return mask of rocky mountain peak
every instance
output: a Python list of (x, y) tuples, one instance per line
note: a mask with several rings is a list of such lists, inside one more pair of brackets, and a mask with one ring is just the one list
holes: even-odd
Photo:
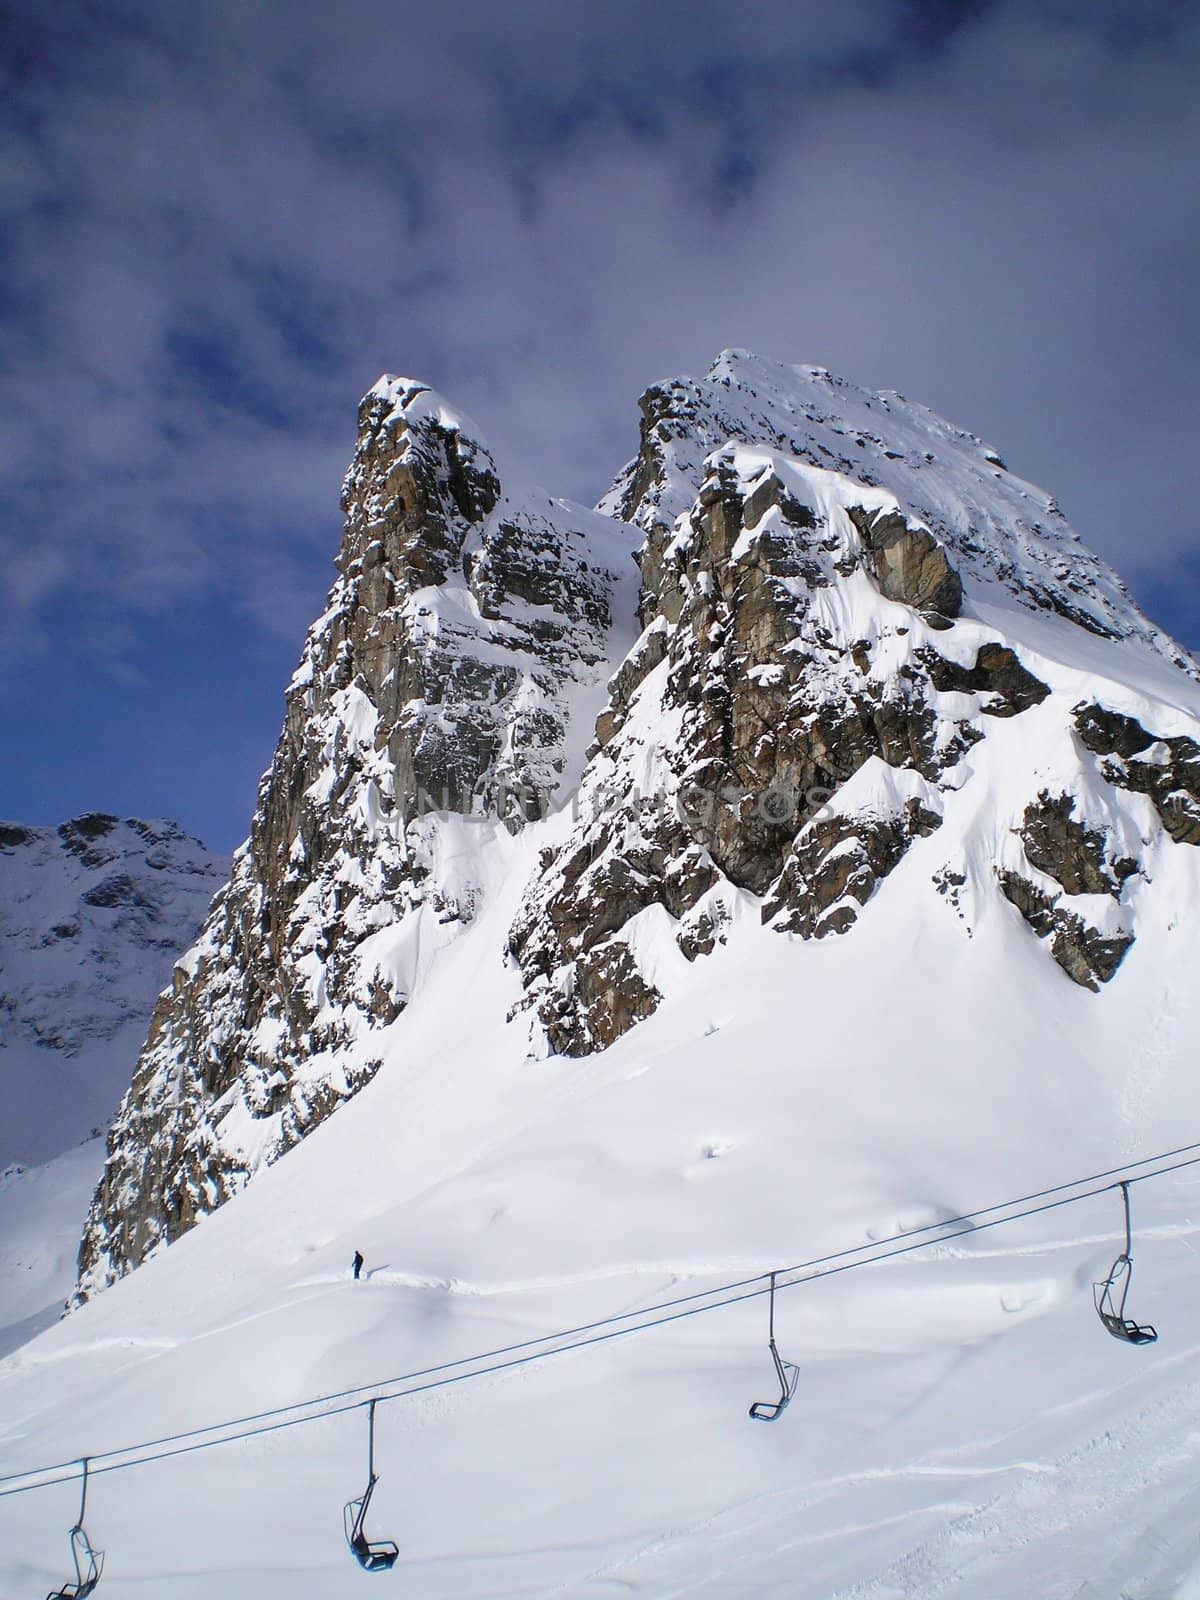
[[(783, 367), (731, 350), (701, 380), (677, 379), (643, 394), (640, 450), (601, 505), (642, 527), (640, 617), (645, 631), (614, 678), (573, 829), (528, 894), (509, 938), (527, 983), (522, 1006), (550, 1050), (577, 1055), (604, 1046), (658, 1006), (674, 960), (710, 953), (735, 915), (751, 913), (783, 934), (804, 939), (848, 932), (881, 886), (909, 857), (927, 864), (909, 895), (930, 889), (979, 914), (997, 893), (1013, 905), (1073, 981), (1094, 989), (1111, 980), (1135, 940), (1134, 905), (1160, 841), (1190, 839), (1197, 795), (1187, 745), (1158, 739), (1159, 775), (1119, 757), (1097, 771), (1093, 758), (1151, 740), (1139, 721), (1132, 739), (1094, 709), (1094, 696), (1128, 704), (1131, 680), (1156, 682), (1167, 704), (1153, 714), (1174, 725), (1179, 697), (1194, 705), (1195, 663), (1137, 610), (1117, 576), (1083, 546), (1050, 497), (1012, 474), (991, 446), (894, 394), (871, 394), (814, 367)], [(995, 736), (998, 725), (1020, 718), (1038, 729), (1038, 757)], [(1155, 819), (1117, 793), (1157, 795)], [(954, 846), (937, 839), (949, 819)]]
[(493, 882), (518, 861), (525, 886), (504, 944), (479, 958), (510, 965), (515, 1051), (580, 1055), (606, 1047), (650, 1015), (747, 917), (795, 944), (847, 936), (884, 895), (914, 920), (947, 916), (965, 941), (983, 918), (1001, 917), (1084, 990), (1118, 984), (1187, 847), (1200, 841), (1200, 700), (1195, 663), (1137, 610), (1115, 574), (1082, 545), (1048, 494), (1014, 476), (990, 446), (897, 395), (860, 390), (819, 368), (785, 367), (734, 350), (702, 377), (659, 383), (643, 394), (640, 447), (596, 512), (503, 481), (478, 431), (422, 383), (386, 376), (362, 401), (358, 446), (344, 485), (345, 529), (336, 580), (288, 691), (285, 726), (230, 882), (160, 1005), (119, 1118), (81, 1252), (81, 1293), (92, 1293), (229, 1198), (403, 1051), (405, 1006), (437, 952), (476, 928)]
[(1017, 604), (1034, 613), (1056, 614), (1101, 637), (1137, 640), (1195, 678), (1199, 676), (1193, 659), (1139, 611), (1118, 575), (1083, 544), (1051, 495), (1013, 474), (993, 446), (897, 393), (868, 391), (819, 367), (783, 365), (742, 350), (726, 350), (701, 379), (681, 378), (653, 386), (642, 395), (640, 449), (600, 505), (640, 526), (647, 536), (641, 559), (644, 581), (643, 610), (660, 582), (663, 548), (695, 497), (709, 455), (730, 440), (771, 449), (865, 486), (886, 489), (941, 543), (978, 606)]
[(518, 832), (575, 785), (626, 608), (632, 615), (632, 529), (542, 492), (502, 485), (492, 456), (468, 423), (425, 384), (384, 376), (360, 404), (358, 445), (343, 487), (344, 535), (327, 607), (311, 629), (289, 689), (283, 732), (260, 791), (248, 841), (235, 855), (232, 878), (157, 1009), (128, 1094), (110, 1136), (109, 1157), (81, 1249), (81, 1293), (89, 1294), (192, 1225), (306, 1134), (372, 1077), (382, 1059), (384, 1033), (403, 1013), (421, 964), (473, 922), (485, 892), (488, 828)]
[(343, 483), (342, 508), (349, 521), (338, 564), (343, 573), (356, 562), (366, 562), (369, 569), (385, 560), (406, 591), (444, 583), (451, 568), (458, 563), (465, 538), (494, 508), (501, 494), (495, 463), (470, 423), (449, 407), (436, 393), (416, 380), (385, 375), (365, 396), (358, 411), (359, 437), (355, 457)]

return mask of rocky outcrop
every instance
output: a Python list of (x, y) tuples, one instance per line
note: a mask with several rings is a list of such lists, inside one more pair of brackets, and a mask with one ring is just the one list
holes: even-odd
[(776, 929), (809, 938), (847, 932), (880, 882), (897, 866), (914, 839), (932, 834), (941, 824), (941, 814), (911, 797), (889, 814), (866, 812), (817, 819), (799, 834), (782, 871), (764, 903), (763, 915)]
[(1090, 825), (1076, 816), (1077, 800), (1073, 794), (1044, 791), (1026, 807), (1019, 835), (1027, 868), (1021, 871), (1003, 867), (997, 871), (1001, 890), (1039, 937), (1050, 941), (1051, 953), (1072, 980), (1094, 991), (1112, 978), (1134, 942), (1133, 932), (1122, 926), (1112, 903), (1121, 901), (1127, 883), (1139, 870), (1139, 860), (1116, 850), (1112, 836), (1104, 826)]
[[(811, 937), (844, 931), (912, 842), (937, 827), (936, 783), (979, 736), (968, 718), (942, 714), (923, 652), (922, 607), (942, 604), (932, 625), (943, 628), (962, 595), (937, 548), (879, 494), (868, 525), (881, 531), (881, 549), (900, 551), (899, 527), (917, 543), (887, 571), (914, 585), (911, 601), (883, 641), (848, 636), (840, 620), (842, 588), (852, 581), (883, 586), (861, 528), (863, 488), (771, 452), (728, 446), (707, 460), (694, 502), (665, 541), (653, 530), (642, 551), (644, 634), (613, 683), (584, 797), (585, 817), (529, 895), (512, 929), (510, 948), (523, 967), (529, 1008), (555, 1051), (578, 1055), (610, 1041), (594, 1029), (594, 962), (610, 971), (625, 931), (655, 907), (676, 923), (674, 938), (689, 960), (713, 947), (722, 917), (721, 885), (761, 897), (763, 918), (779, 930)], [(825, 808), (869, 764), (910, 774), (915, 783), (865, 799), (860, 811)], [(635, 1019), (652, 1001), (628, 943), (621, 960), (633, 1006), (621, 1009), (621, 1021)], [(636, 792), (649, 744), (657, 747), (650, 792)], [(610, 815), (605, 795), (631, 795)]]
[(1119, 900), (1124, 883), (1138, 868), (1138, 861), (1128, 856), (1109, 861), (1109, 839), (1102, 829), (1089, 828), (1074, 817), (1076, 801), (1069, 793), (1055, 796), (1044, 790), (1038, 800), (1026, 807), (1021, 835), (1026, 857), (1036, 867), (1057, 882), (1068, 895), (1107, 894)]
[(1116, 787), (1149, 797), (1167, 833), (1178, 842), (1200, 845), (1200, 744), (1188, 734), (1165, 739), (1147, 731), (1135, 718), (1108, 710), (1097, 704), (1082, 704), (1075, 709), (1075, 726), (1083, 745), (1101, 760), (1102, 775)]
[(847, 507), (847, 511), (871, 557), (880, 590), (885, 596), (939, 619), (952, 619), (960, 613), (963, 594), (961, 578), (951, 564), (944, 547), (921, 524), (913, 524), (899, 511), (880, 509), (870, 512), (861, 507)]
[[(1120, 578), (1080, 541), (1053, 497), (1007, 470), (999, 454), (982, 440), (896, 393), (868, 391), (819, 367), (780, 365), (746, 351), (729, 350), (700, 378), (679, 378), (651, 387), (642, 395), (639, 448), (601, 507), (642, 527), (643, 622), (671, 605), (670, 549), (677, 519), (693, 501), (707, 457), (730, 441), (774, 451), (887, 494), (909, 523), (918, 523), (943, 547), (949, 564), (973, 596), (1061, 618), (1100, 637), (1135, 640), (1196, 682), (1200, 676), (1195, 660), (1137, 610)], [(865, 513), (875, 509), (868, 494), (857, 502)]]
[(972, 667), (967, 668), (945, 658), (932, 648), (921, 652), (920, 658), (934, 688), (943, 693), (964, 693), (980, 696), (979, 709), (984, 716), (1010, 717), (1039, 704), (1050, 695), (1049, 687), (1026, 669), (1013, 649), (997, 642), (988, 642), (979, 647)]
[(1050, 895), (1019, 873), (1003, 870), (999, 875), (1000, 886), (1005, 896), (1017, 909), (1039, 938), (1049, 939), (1053, 957), (1074, 982), (1095, 992), (1113, 977), (1134, 941), (1132, 935), (1124, 933), (1108, 936), (1088, 924), (1081, 915), (1063, 904), (1061, 897)]
[[(670, 937), (689, 961), (699, 959), (720, 940), (734, 894), (752, 895), (770, 927), (805, 939), (846, 932), (916, 843), (940, 828), (943, 792), (969, 780), (966, 758), (995, 721), (1020, 718), (1046, 705), (1053, 691), (1011, 641), (975, 623), (958, 635), (971, 603), (1052, 613), (1098, 637), (1131, 640), (1193, 677), (1195, 664), (1135, 611), (1118, 579), (1079, 544), (1052, 500), (1012, 476), (989, 447), (896, 396), (866, 394), (818, 369), (783, 369), (731, 351), (704, 378), (657, 385), (642, 397), (640, 451), (602, 505), (642, 527), (639, 643), (612, 679), (574, 829), (531, 886), (509, 936), (527, 988), (520, 1009), (539, 1026), (548, 1048), (573, 1055), (602, 1047), (655, 1003), (658, 988), (640, 953)], [(1046, 797), (1030, 806), (1023, 832), (1024, 872), (1005, 866), (1007, 892), (1074, 980), (1093, 985), (1112, 977), (1130, 938), (1086, 902), (1097, 891), (1115, 904), (1137, 863), (1073, 815), (1071, 800)], [(612, 1006), (596, 1006), (600, 968), (623, 984)], [(948, 869), (959, 914), (965, 875)]]
[(573, 708), (598, 699), (611, 655), (614, 595), (631, 547), (619, 524), (541, 494), (504, 491), (492, 457), (461, 417), (421, 383), (385, 378), (362, 401), (357, 450), (342, 492), (346, 523), (336, 582), (288, 692), (284, 728), (244, 847), (201, 935), (159, 1003), (134, 1078), (110, 1136), (108, 1159), (80, 1251), (80, 1293), (87, 1295), (190, 1227), (306, 1134), (372, 1077), (382, 1059), (377, 1036), (401, 1015), (415, 981), (418, 955), (434, 951), (474, 918), (482, 894), (477, 853), (439, 848), (449, 830), (493, 822), (513, 832), (542, 814), (577, 773), (569, 771)]

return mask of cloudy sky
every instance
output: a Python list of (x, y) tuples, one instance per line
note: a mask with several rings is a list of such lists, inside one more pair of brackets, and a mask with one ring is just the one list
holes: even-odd
[(9, 0), (0, 23), (0, 731), (0, 814), (50, 824), (85, 808), (174, 816), (220, 848), (241, 838), (280, 724), (283, 687), (329, 582), (341, 527), (337, 503), (359, 396), (384, 369), (425, 378), (472, 415), (510, 473), (591, 502), (635, 448), (637, 395), (651, 380), (704, 369), (720, 347), (742, 344), (779, 360), (823, 363), (865, 385), (897, 388), (990, 439), (1016, 471), (1049, 487), (1087, 539), (1122, 570), (1145, 607), (1192, 648), (1200, 646), (1200, 522), (1189, 474), (1196, 454), (1200, 228), (1200, 9), (1188, 0), (463, 0), (450, 6), (401, 0), (53, 0)]

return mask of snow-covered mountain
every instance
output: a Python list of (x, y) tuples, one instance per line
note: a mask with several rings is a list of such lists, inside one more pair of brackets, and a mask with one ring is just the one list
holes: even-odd
[[(1131, 945), (1162, 840), (1200, 843), (1200, 748), (1194, 740), (1195, 663), (1139, 613), (1115, 575), (1084, 549), (1047, 496), (1010, 474), (990, 447), (894, 395), (868, 395), (816, 369), (782, 369), (741, 353), (726, 353), (703, 381), (668, 384), (643, 396), (642, 448), (604, 504), (643, 527), (641, 638), (618, 672), (579, 800), (580, 821), (529, 895), (512, 938), (538, 1019), (555, 1049), (584, 1054), (656, 1007), (676, 950), (689, 960), (710, 949), (731, 917), (735, 890), (750, 891), (771, 927), (807, 938), (844, 933), (918, 839), (929, 867), (922, 899), (935, 892), (951, 901), (969, 931), (988, 896), (1004, 893), (1073, 979), (1092, 988), (1111, 979)], [(1154, 681), (1151, 699), (1133, 689)]]
[[(289, 691), (286, 726), (231, 879), (163, 998), (117, 1122), (82, 1246), (81, 1309), (0, 1366), (9, 1471), (381, 1379), (897, 1232), (1200, 1137), (1194, 911), (1200, 900), (1200, 683), (1194, 661), (1147, 620), (1044, 493), (1014, 476), (991, 447), (900, 397), (728, 351), (705, 377), (660, 384), (643, 396), (640, 449), (595, 513), (508, 483), (475, 428), (420, 383), (387, 377), (363, 401), (337, 580)], [(1185, 1172), (1136, 1190), (1140, 1311), (1164, 1336), (1145, 1352), (1118, 1346), (1095, 1322), (1088, 1285), (1114, 1254), (1120, 1203), (1110, 1197), (788, 1294), (778, 1327), (801, 1390), (777, 1428), (748, 1425), (744, 1408), (770, 1387), (762, 1302), (384, 1410), (379, 1510), (426, 1595), (787, 1595), (792, 1600), (1200, 1595), (1190, 1477), (1196, 1187)], [(95, 1516), (127, 1582), (169, 1593), (335, 1595), (361, 1581), (339, 1540), (338, 1513), (362, 1466), (358, 1414), (108, 1480)], [(54, 1573), (48, 1490), (0, 1518), (23, 1542), (0, 1576), (33, 1588)], [(364, 1284), (345, 1277), (355, 1247), (368, 1258)]]
[(193, 942), (229, 864), (169, 821), (129, 819), (89, 812), (53, 829), (0, 823), (0, 1304), (0, 1345), (56, 1316), (73, 1284), (79, 1231), (103, 1166), (101, 1137), (126, 1090), (158, 992), (169, 979), (173, 963)]
[[(703, 380), (660, 385), (643, 396), (641, 447), (596, 515), (532, 490), (505, 489), (479, 432), (419, 382), (385, 377), (362, 402), (358, 448), (342, 492), (347, 524), (336, 583), (289, 690), (287, 723), (232, 879), (159, 1011), (119, 1121), (84, 1243), (81, 1292), (90, 1294), (225, 1201), (368, 1081), (427, 961), (475, 919), (485, 889), (488, 830), (523, 828), (572, 793), (577, 821), (560, 847), (547, 846), (507, 941), (522, 973), (533, 1049), (579, 1055), (607, 1045), (658, 1005), (673, 967), (711, 952), (744, 892), (778, 931), (808, 938), (843, 932), (918, 840), (928, 867), (922, 897), (941, 896), (970, 932), (988, 898), (1003, 894), (1072, 979), (1093, 989), (1111, 980), (1136, 939), (1139, 907), (1178, 842), (1200, 842), (1200, 763), (1193, 719), (1196, 665), (1138, 611), (1117, 577), (1085, 549), (1048, 496), (1012, 475), (992, 448), (896, 395), (867, 394), (817, 369), (785, 368), (729, 351)], [(631, 640), (634, 529), (641, 529), (640, 638)]]

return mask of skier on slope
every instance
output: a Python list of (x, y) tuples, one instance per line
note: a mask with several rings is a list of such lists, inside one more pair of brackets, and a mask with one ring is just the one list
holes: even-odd
[(360, 1279), (361, 1271), (364, 1264), (364, 1258), (361, 1253), (357, 1248), (353, 1258), (353, 1276), (356, 1281)]

